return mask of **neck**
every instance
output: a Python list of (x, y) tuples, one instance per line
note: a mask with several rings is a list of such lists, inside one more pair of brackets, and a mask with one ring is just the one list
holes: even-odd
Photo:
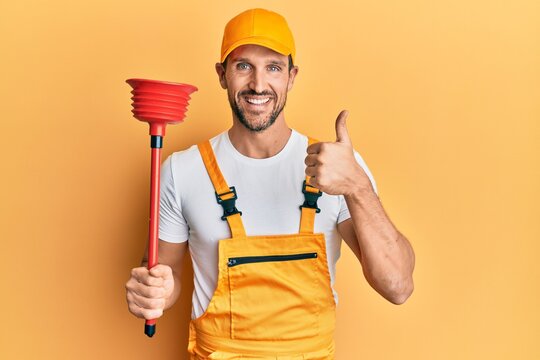
[(237, 119), (233, 119), (233, 126), (229, 129), (228, 134), (231, 142), (235, 149), (243, 155), (249, 157), (259, 159), (271, 157), (277, 154), (284, 148), (288, 141), (292, 131), (287, 125), (283, 117), (280, 115), (274, 124), (262, 132), (253, 132), (243, 126)]

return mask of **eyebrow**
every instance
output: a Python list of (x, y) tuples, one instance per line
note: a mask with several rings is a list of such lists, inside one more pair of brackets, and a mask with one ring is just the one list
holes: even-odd
[(284, 66), (287, 64), (285, 62), (277, 60), (273, 60), (268, 63), (270, 64), (275, 65), (279, 65)]
[[(285, 66), (286, 64), (285, 62), (278, 60), (273, 59), (268, 62), (268, 65), (278, 65)], [(244, 62), (251, 63), (250, 59), (246, 58), (235, 58), (237, 59), (232, 59), (233, 64), (234, 63), (239, 62)]]

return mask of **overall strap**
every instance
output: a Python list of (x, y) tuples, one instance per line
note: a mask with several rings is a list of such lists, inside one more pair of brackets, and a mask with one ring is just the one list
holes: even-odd
[(241, 218), (241, 212), (238, 211), (235, 206), (235, 201), (237, 198), (236, 192), (234, 187), (229, 187), (226, 182), (217, 163), (210, 141), (207, 140), (197, 145), (201, 154), (202, 159), (214, 187), (217, 201), (224, 209), (224, 215), (220, 218), (227, 221), (229, 225), (232, 237), (245, 237), (246, 235), (244, 227)]
[[(300, 207), (301, 210), (300, 233), (314, 233), (314, 226), (315, 214), (320, 212), (320, 210), (317, 206), (317, 200), (323, 193), (317, 189), (309, 184), (310, 176), (306, 176), (306, 178), (303, 183), (302, 192), (304, 193), (305, 199), (304, 203)], [(308, 146), (318, 142), (317, 140), (310, 137), (308, 137)]]

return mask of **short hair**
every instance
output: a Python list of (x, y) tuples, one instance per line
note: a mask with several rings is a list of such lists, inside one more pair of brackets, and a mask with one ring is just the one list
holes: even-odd
[[(288, 55), (288, 71), (290, 72), (294, 66), (292, 56), (290, 55)], [(225, 60), (222, 63), (223, 68), (226, 70), (228, 59), (228, 55)]]

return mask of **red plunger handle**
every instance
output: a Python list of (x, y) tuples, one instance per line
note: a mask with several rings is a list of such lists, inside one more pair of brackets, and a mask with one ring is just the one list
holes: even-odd
[[(158, 241), (159, 219), (160, 193), (160, 172), (161, 158), (162, 136), (157, 136), (153, 135), (151, 138), (151, 178), (150, 201), (149, 237), (148, 256), (148, 263), (147, 268), (150, 269), (158, 264)], [(156, 319), (151, 319), (145, 321), (145, 334), (151, 338), (156, 332)]]

